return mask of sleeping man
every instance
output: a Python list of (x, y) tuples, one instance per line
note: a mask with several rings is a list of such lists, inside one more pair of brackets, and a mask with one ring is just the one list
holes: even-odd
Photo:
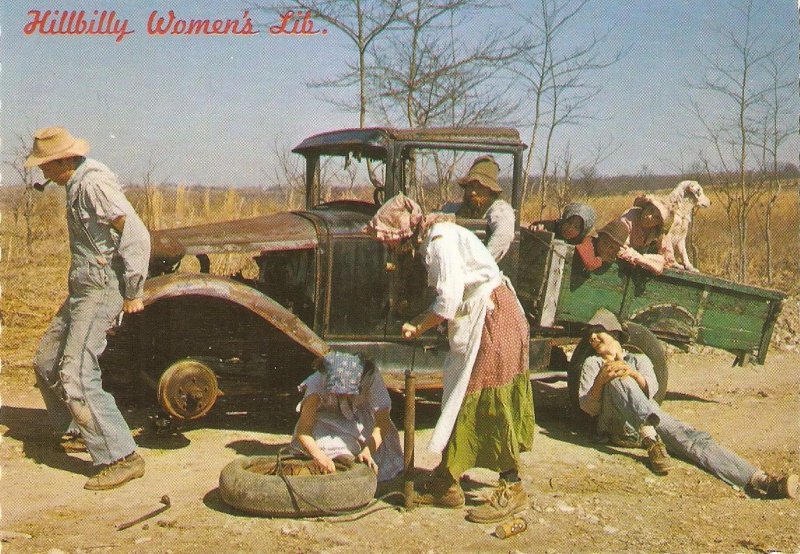
[(655, 474), (667, 474), (674, 466), (668, 452), (700, 467), (728, 484), (739, 487), (752, 496), (767, 498), (797, 498), (800, 494), (800, 486), (797, 474), (782, 476), (769, 475), (731, 451), (721, 446), (707, 433), (698, 430), (666, 413), (653, 399), (658, 386), (652, 363), (646, 355), (627, 353), (620, 344), (626, 342), (626, 335), (615, 315), (607, 309), (599, 309), (589, 322), (587, 337), (596, 355), (588, 357), (584, 362), (581, 371), (579, 390), (580, 408), (591, 416), (597, 416), (598, 432), (611, 434), (626, 428), (638, 433), (641, 443), (647, 450), (651, 468)]

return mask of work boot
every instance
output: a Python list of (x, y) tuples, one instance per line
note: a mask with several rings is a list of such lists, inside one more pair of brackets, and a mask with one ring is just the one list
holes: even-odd
[(781, 476), (771, 475), (760, 471), (753, 475), (747, 488), (747, 492), (754, 496), (772, 499), (780, 499), (785, 498), (792, 499), (796, 499), (800, 497), (800, 480), (796, 474)]
[(422, 505), (430, 505), (445, 508), (450, 508), (454, 509), (463, 507), (465, 503), (465, 499), (463, 491), (459, 483), (453, 480), (449, 475), (445, 476), (435, 475), (432, 479), (424, 484), (421, 492), (415, 494), (415, 503)]
[(138, 453), (134, 452), (124, 458), (114, 462), (106, 467), (86, 482), (84, 488), (90, 490), (107, 490), (119, 487), (129, 481), (143, 476), (145, 469), (145, 461)]
[(479, 523), (492, 523), (500, 521), (512, 515), (528, 508), (528, 497), (522, 486), (522, 482), (509, 483), (501, 479), (498, 487), (493, 491), (484, 504), (469, 510), (467, 514), (467, 519), (472, 522)]
[(647, 451), (651, 470), (658, 475), (667, 475), (674, 467), (674, 462), (667, 452), (666, 447), (660, 437), (654, 439), (644, 439), (643, 444)]

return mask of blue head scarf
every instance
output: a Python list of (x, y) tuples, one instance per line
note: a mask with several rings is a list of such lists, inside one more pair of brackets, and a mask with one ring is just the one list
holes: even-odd
[(331, 351), (323, 357), (322, 362), (325, 372), (326, 377), (325, 382), (325, 392), (340, 395), (355, 395), (360, 392), (361, 382), (365, 367), (364, 361), (360, 356), (343, 352)]

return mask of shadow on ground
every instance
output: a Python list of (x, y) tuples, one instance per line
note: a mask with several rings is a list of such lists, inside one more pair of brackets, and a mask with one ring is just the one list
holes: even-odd
[(562, 383), (549, 383), (534, 381), (533, 389), (536, 423), (541, 433), (546, 435), (552, 439), (589, 448), (608, 454), (620, 454), (640, 462), (646, 458), (643, 450), (615, 447), (600, 440), (593, 431), (593, 422), (583, 414), (573, 412), (569, 404), (567, 387)]
[[(251, 388), (246, 393), (221, 396), (209, 414), (197, 421), (182, 422), (166, 418), (156, 404), (155, 394), (138, 389), (116, 389), (114, 393), (121, 410), (132, 429), (136, 429), (136, 442), (144, 448), (171, 450), (186, 447), (191, 443), (185, 432), (200, 428), (247, 431), (289, 435), (293, 432), (297, 416), (296, 407), (302, 396), (295, 390), (259, 388)], [(622, 453), (638, 459), (627, 450), (609, 446), (597, 441), (591, 430), (591, 422), (581, 414), (574, 413), (570, 408), (566, 383), (533, 381), (533, 390), (536, 422), (541, 431), (555, 439), (604, 451)], [(52, 437), (44, 410), (9, 406), (0, 409), (0, 422), (9, 428), (4, 435), (20, 440), (23, 444), (24, 454), (37, 462), (56, 468), (87, 475), (93, 472), (91, 463), (63, 454)], [(427, 391), (417, 396), (415, 404), (415, 430), (433, 429), (440, 414), (441, 393)], [(274, 455), (282, 445), (271, 445), (254, 441), (239, 441), (228, 446), (241, 455)], [(393, 406), (392, 418), (399, 430), (404, 428), (405, 396), (391, 392)], [(698, 396), (677, 392), (668, 392), (666, 401), (716, 402)]]
[(10, 406), (3, 406), (0, 410), (0, 424), (6, 427), (3, 437), (15, 439), (21, 442), (24, 456), (31, 459), (38, 464), (42, 464), (52, 468), (87, 476), (93, 475), (96, 471), (91, 462), (67, 455), (60, 446), (58, 441), (49, 428), (45, 409), (39, 409)]
[(670, 401), (690, 401), (704, 403), (719, 403), (718, 401), (701, 397), (694, 395), (680, 392), (676, 392), (668, 391), (665, 396), (665, 400)]

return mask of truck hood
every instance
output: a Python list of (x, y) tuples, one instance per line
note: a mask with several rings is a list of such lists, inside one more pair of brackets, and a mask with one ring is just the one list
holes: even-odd
[(313, 248), (318, 244), (317, 232), (312, 221), (300, 214), (291, 212), (274, 214), (247, 219), (206, 224), (180, 228), (151, 231), (152, 247), (152, 258), (218, 253), (239, 252), (260, 252), (290, 250)]

